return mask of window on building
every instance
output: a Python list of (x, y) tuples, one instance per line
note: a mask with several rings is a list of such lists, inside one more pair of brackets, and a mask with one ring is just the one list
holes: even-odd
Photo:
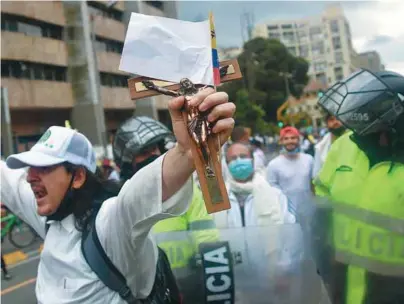
[(61, 26), (21, 16), (9, 14), (1, 13), (1, 22), (2, 30), (6, 31), (19, 32), (29, 36), (45, 37), (55, 39), (62, 40), (63, 27)]
[(317, 72), (323, 72), (327, 69), (327, 65), (325, 61), (324, 63), (323, 61), (321, 62), (315, 62), (313, 66), (314, 66), (314, 71)]
[(310, 36), (310, 40), (314, 41), (323, 39), (322, 30), (322, 28), (317, 26), (315, 27), (311, 27), (309, 31)]
[(339, 33), (339, 24), (338, 20), (331, 20), (330, 23), (330, 28), (332, 33)]
[(1, 29), (4, 31), (18, 32), (18, 25), (17, 21), (10, 18), (7, 18), (8, 15), (4, 14), (1, 14)]
[(144, 1), (146, 4), (154, 7), (160, 10), (164, 10), (164, 2), (162, 1)]
[(2, 60), (1, 65), (1, 69), (2, 77), (35, 80), (43, 80), (54, 81), (67, 82), (67, 68), (65, 67), (28, 62)]
[(118, 10), (113, 8), (114, 7), (108, 8), (105, 4), (95, 1), (87, 1), (89, 12), (92, 15), (102, 16), (108, 18), (113, 19), (118, 21), (122, 21), (123, 14), (122, 12)]
[(97, 51), (101, 51), (118, 53), (121, 54), (123, 48), (123, 44), (122, 42), (109, 39), (106, 39), (98, 36), (96, 37), (95, 46)]
[(335, 52), (334, 55), (335, 59), (335, 63), (338, 64), (343, 64), (344, 62), (344, 57), (342, 52)]
[(280, 34), (276, 32), (270, 32), (269, 34), (269, 38), (272, 39), (277, 39), (279, 40), (280, 38)]
[(341, 40), (339, 36), (335, 37), (333, 37), (332, 40), (333, 49), (336, 50), (337, 50), (341, 49), (342, 45), (341, 47)]
[(334, 70), (335, 77), (337, 81), (339, 81), (343, 79), (344, 78), (343, 74), (343, 70), (342, 67), (335, 67)]
[(18, 32), (23, 33), (29, 36), (33, 36), (42, 37), (42, 30), (40, 26), (28, 24), (29, 23), (18, 22)]
[(284, 32), (282, 36), (282, 42), (286, 44), (294, 44), (295, 42), (295, 36), (293, 32)]
[(318, 73), (320, 74), (316, 74), (316, 80), (322, 83), (322, 84), (327, 85), (327, 77), (325, 73)]
[(127, 88), (127, 84), (128, 76), (114, 74), (110, 73), (100, 72), (100, 76), (101, 84), (102, 86), (115, 87), (123, 87)]
[(323, 41), (319, 41), (312, 44), (312, 52), (314, 56), (318, 56), (324, 54), (324, 43)]
[(299, 48), (299, 56), (304, 57), (308, 57), (309, 53), (309, 49), (308, 45), (301, 45)]
[(98, 40), (98, 38), (96, 38), (96, 41), (94, 43), (96, 51), (98, 51), (105, 52), (106, 50), (106, 44), (103, 42)]
[(61, 40), (63, 39), (63, 28), (59, 26), (51, 25), (50, 26), (44, 27), (42, 29), (42, 36), (45, 37)]
[(309, 42), (308, 37), (308, 35), (306, 31), (302, 30), (299, 30), (297, 34), (299, 42), (302, 43), (307, 43)]
[(267, 28), (269, 30), (277, 30), (278, 29), (278, 25), (268, 25)]
[(283, 29), (292, 29), (293, 27), (293, 25), (291, 24), (282, 24), (281, 27)]

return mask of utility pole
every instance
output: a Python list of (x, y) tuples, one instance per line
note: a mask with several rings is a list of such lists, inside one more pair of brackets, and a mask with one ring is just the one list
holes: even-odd
[(86, 135), (95, 148), (103, 150), (104, 155), (107, 155), (107, 143), (105, 117), (103, 105), (101, 100), (100, 85), (100, 78), (95, 48), (95, 35), (92, 26), (91, 18), (86, 1), (66, 1), (62, 1), (64, 8), (64, 12), (66, 21), (65, 32), (65, 38), (68, 54), (68, 76), (72, 86), (73, 95), (75, 99), (75, 103), (71, 115), (72, 127)]
[(2, 149), (3, 147), (2, 155), (6, 157), (12, 154), (13, 154), (13, 137), (11, 125), (11, 120), (10, 113), (8, 96), (8, 92), (7, 88), (5, 88), (1, 87), (1, 127)]
[[(292, 74), (287, 72), (281, 72), (280, 71), (279, 76), (283, 77), (284, 81), (286, 97), (285, 100), (286, 98), (285, 102), (288, 102), (290, 95), (290, 88), (289, 79), (292, 78)], [(294, 126), (294, 122), (293, 119), (290, 119), (290, 122), (292, 126)], [(289, 108), (289, 105), (288, 106)]]
[(289, 79), (292, 78), (292, 74), (290, 73), (284, 72), (280, 72), (279, 75), (283, 77), (285, 86), (286, 99), (288, 99), (290, 95), (290, 90)]

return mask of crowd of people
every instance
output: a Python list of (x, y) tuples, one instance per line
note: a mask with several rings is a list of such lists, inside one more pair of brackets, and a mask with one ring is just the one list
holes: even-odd
[[(204, 290), (191, 283), (187, 271), (198, 255), (198, 244), (219, 241), (222, 229), (295, 224), (312, 231), (313, 224), (323, 223), (315, 232), (313, 258), (316, 262), (318, 273), (325, 285), (332, 303), (356, 304), (371, 303), (404, 303), (404, 262), (403, 257), (404, 181), (404, 77), (391, 72), (373, 74), (362, 69), (334, 86), (320, 99), (319, 104), (327, 111), (326, 122), (328, 132), (316, 141), (290, 125), (282, 128), (279, 135), (280, 154), (272, 159), (267, 159), (265, 143), (259, 136), (251, 138), (246, 128), (234, 125), (235, 104), (228, 102), (226, 93), (205, 89), (196, 95), (191, 101), (205, 110), (210, 109), (216, 120), (213, 130), (220, 138), (222, 172), (231, 205), (229, 210), (207, 214), (194, 166), (186, 126), (183, 121), (181, 110), (184, 101), (182, 97), (174, 98), (169, 105), (174, 132), (159, 122), (147, 117), (133, 117), (122, 124), (116, 132), (113, 145), (113, 159), (102, 159), (98, 164), (91, 144), (82, 133), (68, 128), (52, 126), (31, 150), (8, 157), (6, 162), (1, 162), (2, 200), (9, 209), (33, 227), (45, 241), (38, 272), (36, 292), (38, 303), (72, 302), (101, 303), (133, 303), (140, 299), (146, 303), (199, 303)], [(187, 240), (166, 238), (168, 232), (186, 231)], [(178, 276), (174, 279), (172, 271), (183, 269), (184, 277)], [(326, 203), (320, 206), (315, 198), (324, 198)]]

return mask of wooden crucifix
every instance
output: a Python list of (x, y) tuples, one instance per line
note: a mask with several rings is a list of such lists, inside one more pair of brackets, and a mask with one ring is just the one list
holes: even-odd
[[(195, 165), (208, 214), (225, 210), (230, 208), (230, 204), (222, 173), (220, 158), (220, 149), (219, 138), (211, 132), (211, 126), (207, 121), (207, 117), (209, 113), (203, 113), (199, 111), (197, 107), (189, 107), (188, 102), (198, 91), (207, 86), (194, 84), (189, 79), (183, 78), (179, 84), (162, 81), (145, 77), (137, 77), (128, 80), (131, 98), (133, 100), (162, 94), (175, 97), (181, 96), (185, 96), (185, 106), (183, 110), (183, 115), (184, 121), (188, 127), (190, 138), (192, 153), (194, 157)], [(220, 83), (241, 79), (242, 75), (236, 59), (220, 62)]]

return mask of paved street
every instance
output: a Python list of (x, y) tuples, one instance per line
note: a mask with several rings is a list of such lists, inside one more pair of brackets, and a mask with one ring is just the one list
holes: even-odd
[(42, 242), (39, 238), (38, 241), (33, 245), (23, 250), (17, 250), (10, 245), (6, 239), (2, 245), (2, 251), (10, 273), (12, 275), (12, 279), (8, 281), (2, 279), (1, 284), (1, 304), (35, 304), (36, 300), (34, 290), (38, 264), (39, 262), (40, 247)]

